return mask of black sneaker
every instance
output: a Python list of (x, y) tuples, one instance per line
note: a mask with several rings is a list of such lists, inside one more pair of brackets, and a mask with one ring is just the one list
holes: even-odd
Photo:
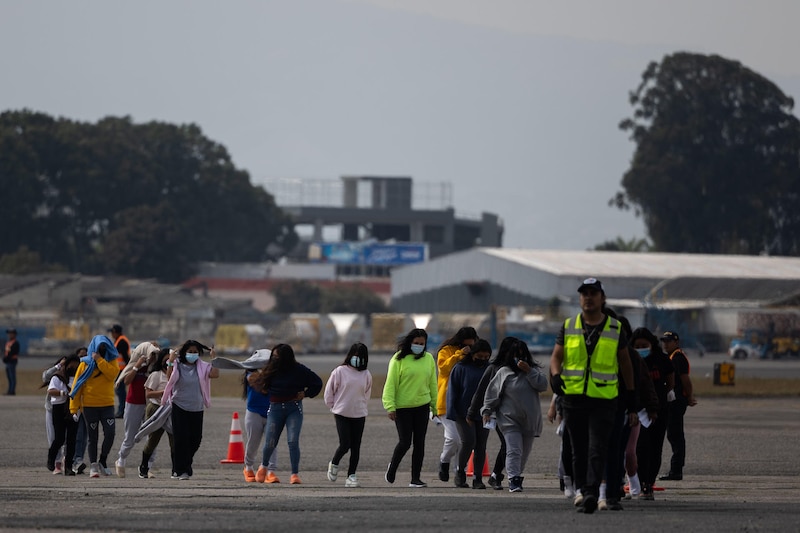
[(449, 482), (449, 475), (450, 463), (440, 463), (440, 469), (438, 475), (440, 481), (445, 482)]
[(486, 485), (481, 481), (476, 479), (473, 479), (472, 484), (472, 489), (484, 490), (486, 489)]
[(584, 497), (582, 503), (578, 508), (576, 512), (588, 514), (592, 514), (597, 508), (597, 498), (593, 495), (589, 494)]
[(392, 468), (391, 462), (387, 468), (387, 470), (385, 474), (385, 479), (388, 483), (393, 484), (395, 480), (396, 474), (396, 473)]
[(670, 471), (665, 475), (660, 476), (658, 480), (682, 480), (682, 473), (679, 473)]
[(149, 467), (140, 465), (138, 468), (138, 474), (139, 478), (144, 479), (148, 478), (149, 471)]
[(624, 509), (619, 501), (620, 500), (612, 499), (608, 499), (607, 502), (607, 509), (609, 510), (616, 511), (620, 511)]
[(81, 464), (76, 467), (74, 464), (72, 469), (75, 474), (79, 475), (83, 474), (87, 466), (86, 464), (82, 462)]
[(427, 487), (426, 483), (418, 479), (417, 480), (413, 480), (409, 483), (409, 487), (416, 488), (422, 488)]
[(66, 468), (65, 470), (64, 468), (63, 474), (66, 476), (74, 476), (77, 474), (70, 468)]
[(470, 488), (466, 481), (466, 473), (461, 471), (456, 471), (454, 478), (454, 483), (456, 487), (461, 488)]
[(502, 483), (501, 483), (504, 478), (503, 474), (497, 474), (493, 473), (490, 477), (488, 481), (489, 485), (495, 490), (503, 490)]

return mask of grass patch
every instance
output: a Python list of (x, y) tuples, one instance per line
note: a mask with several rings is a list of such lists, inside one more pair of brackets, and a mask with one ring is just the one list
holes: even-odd
[[(712, 378), (698, 378), (694, 377), (693, 382), (696, 397), (771, 397), (800, 396), (800, 379), (758, 378), (737, 378), (734, 386), (724, 386), (714, 385)], [(241, 397), (242, 393), (241, 379), (243, 374), (239, 372), (223, 371), (218, 379), (212, 381), (212, 396), (221, 397)], [(41, 384), (41, 371), (28, 370), (24, 371), (18, 370), (17, 377), (17, 394), (24, 395), (44, 394), (44, 390), (39, 388)], [(385, 376), (373, 374), (372, 398), (380, 398), (385, 380)], [(328, 375), (322, 374), (323, 383), (327, 381)]]

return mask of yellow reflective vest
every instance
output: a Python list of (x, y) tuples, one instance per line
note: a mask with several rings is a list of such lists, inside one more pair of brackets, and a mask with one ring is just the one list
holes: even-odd
[(591, 357), (589, 357), (585, 341), (583, 326), (580, 313), (577, 317), (566, 319), (564, 326), (564, 355), (562, 377), (565, 384), (565, 395), (585, 395), (591, 398), (606, 399), (615, 399), (618, 395), (618, 361), (617, 356), (619, 340), (619, 321), (609, 316), (606, 322)]

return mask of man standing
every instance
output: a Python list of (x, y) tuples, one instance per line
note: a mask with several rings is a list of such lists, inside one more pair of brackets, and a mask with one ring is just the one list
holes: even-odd
[[(604, 313), (605, 294), (601, 282), (594, 278), (588, 278), (579, 286), (581, 314), (566, 320), (557, 338), (550, 362), (551, 384), (554, 393), (563, 396), (564, 422), (569, 435), (573, 454), (573, 472), (575, 485), (582, 493), (574, 500), (579, 512), (592, 513), (597, 509), (599, 486), (604, 476), (610, 436), (618, 403), (618, 397), (621, 393), (628, 413), (628, 423), (632, 426), (638, 423), (632, 367), (627, 348), (627, 338), (618, 321)], [(619, 375), (623, 377), (624, 389), (618, 386)]]
[(672, 331), (667, 331), (660, 338), (664, 350), (669, 356), (675, 371), (675, 385), (674, 394), (669, 394), (667, 433), (667, 437), (672, 449), (672, 454), (669, 472), (658, 479), (663, 480), (681, 480), (685, 461), (686, 447), (684, 429), (684, 416), (688, 406), (693, 406), (697, 404), (693, 394), (693, 387), (690, 377), (690, 367), (687, 357), (680, 347), (678, 334)]
[(16, 385), (16, 369), (18, 360), (18, 356), (20, 352), (20, 345), (17, 339), (17, 331), (13, 328), (6, 329), (6, 340), (3, 361), (6, 366), (6, 373), (8, 381), (8, 389), (6, 395), (15, 395)]
[[(116, 348), (119, 355), (117, 361), (120, 372), (124, 369), (130, 360), (130, 341), (123, 334), (123, 328), (120, 324), (115, 324), (107, 331), (110, 332)], [(118, 405), (114, 418), (123, 418), (127, 393), (126, 385), (121, 381), (115, 388), (115, 394), (117, 399)]]

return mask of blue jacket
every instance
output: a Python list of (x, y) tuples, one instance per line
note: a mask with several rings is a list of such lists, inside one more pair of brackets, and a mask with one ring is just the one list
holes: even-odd
[[(479, 366), (470, 361), (465, 360), (458, 363), (451, 372), (446, 397), (446, 418), (453, 420), (465, 420), (473, 397), (477, 389), (483, 375), (488, 365)], [(474, 420), (479, 420), (481, 415), (478, 415)]]

